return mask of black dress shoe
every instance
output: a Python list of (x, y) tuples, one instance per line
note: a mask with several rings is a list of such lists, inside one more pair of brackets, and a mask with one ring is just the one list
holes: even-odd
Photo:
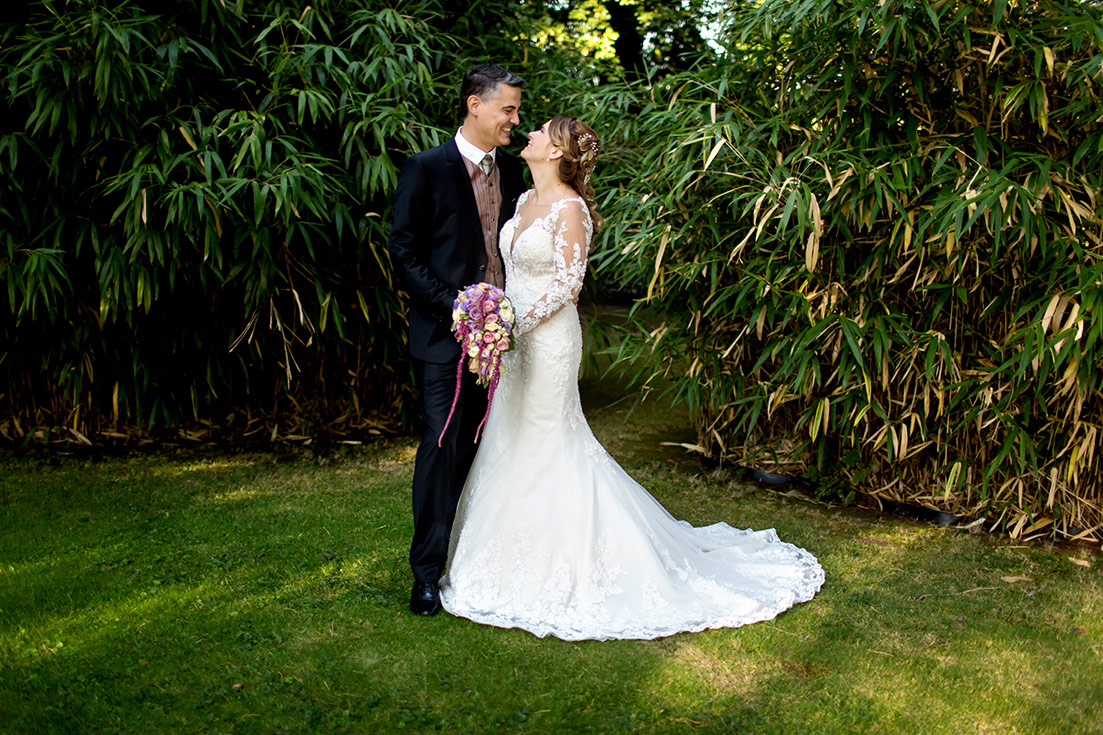
[(436, 615), (441, 610), (438, 585), (434, 582), (415, 582), (411, 594), (410, 608), (412, 612), (419, 615), (428, 616)]

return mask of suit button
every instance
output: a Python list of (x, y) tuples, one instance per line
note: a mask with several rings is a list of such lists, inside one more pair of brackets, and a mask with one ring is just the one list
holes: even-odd
[(479, 268), (480, 271), (485, 271), (486, 266), (485, 265), (481, 265)]

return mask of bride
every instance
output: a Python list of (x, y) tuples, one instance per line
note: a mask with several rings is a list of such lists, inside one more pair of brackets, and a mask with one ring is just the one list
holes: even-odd
[(516, 312), (515, 349), (507, 353), (484, 435), (461, 496), (440, 591), (441, 604), (448, 612), (481, 623), (567, 639), (650, 639), (686, 631), (738, 626), (772, 618), (797, 603), (811, 599), (824, 581), (823, 569), (809, 552), (779, 540), (774, 530), (738, 530), (722, 522), (699, 528), (675, 519), (621, 468), (596, 440), (582, 413), (577, 383), (582, 351), (582, 333), (575, 301), (581, 288), (595, 225), (601, 226), (589, 180), (600, 144), (592, 129), (577, 119), (559, 114), (532, 133), (521, 155), (531, 169), (535, 187), (520, 197), (515, 214), (502, 228), (500, 239), (508, 295)]

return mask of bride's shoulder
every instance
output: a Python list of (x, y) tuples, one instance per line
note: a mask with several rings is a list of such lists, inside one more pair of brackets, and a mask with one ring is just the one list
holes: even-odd
[(560, 199), (553, 205), (553, 210), (562, 218), (565, 216), (572, 219), (579, 218), (588, 221), (591, 217), (588, 206), (585, 201), (581, 196), (573, 193)]
[(572, 190), (568, 190), (557, 200), (552, 205), (553, 208), (559, 210), (570, 208), (573, 209), (588, 209), (585, 200), (581, 196)]

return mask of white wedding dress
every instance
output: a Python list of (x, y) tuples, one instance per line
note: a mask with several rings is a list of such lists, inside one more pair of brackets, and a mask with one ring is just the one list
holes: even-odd
[[(811, 553), (780, 540), (774, 530), (738, 530), (722, 522), (698, 528), (674, 518), (615, 462), (594, 437), (583, 415), (577, 384), (583, 338), (574, 298), (582, 284), (593, 225), (582, 199), (563, 199), (514, 238), (521, 208), (532, 191), (523, 194), (514, 216), (501, 230), (507, 292), (517, 316), (515, 349), (507, 353), (485, 431), (459, 503), (445, 575), (440, 584), (441, 604), (448, 612), (481, 623), (567, 639), (650, 639), (687, 631), (739, 626), (772, 618), (797, 603), (811, 599), (824, 582), (824, 571)], [(561, 215), (572, 207), (584, 226), (571, 231)]]

